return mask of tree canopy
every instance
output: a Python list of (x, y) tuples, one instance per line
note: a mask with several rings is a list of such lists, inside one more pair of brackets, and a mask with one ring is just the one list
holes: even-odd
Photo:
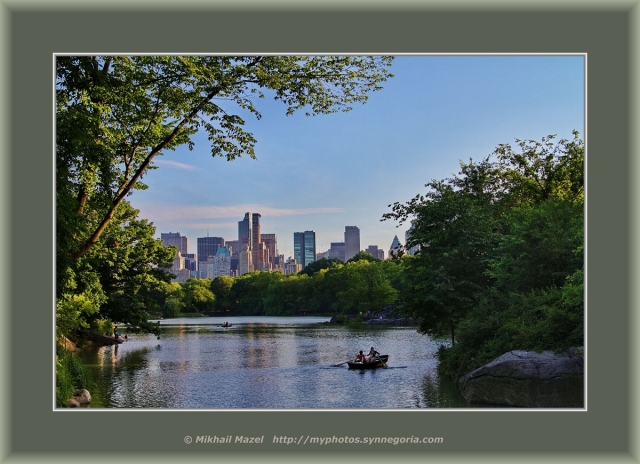
[(555, 136), (544, 137), (541, 142), (517, 140), (518, 150), (507, 144), (498, 146), (493, 154), (477, 162), (461, 163), (461, 171), (453, 178), (429, 181), (427, 193), (418, 195), (406, 203), (389, 205), (393, 212), (384, 214), (382, 220), (410, 221), (413, 227), (406, 247), (421, 246), (417, 255), (404, 263), (403, 283), (400, 298), (403, 302), (402, 312), (420, 322), (420, 332), (436, 336), (449, 336), (452, 346), (441, 352), (441, 370), (457, 376), (513, 349), (560, 349), (583, 344), (583, 301), (582, 297), (584, 222), (584, 144), (575, 131), (573, 140), (554, 140)]
[[(366, 102), (370, 92), (381, 89), (381, 84), (393, 76), (387, 71), (393, 58), (378, 56), (57, 56), (56, 61), (56, 283), (61, 317), (69, 327), (85, 324), (96, 318), (118, 317), (120, 322), (142, 327), (142, 300), (126, 305), (134, 311), (107, 309), (118, 295), (148, 297), (159, 292), (133, 282), (169, 279), (162, 267), (168, 267), (169, 251), (162, 251), (160, 241), (154, 241), (141, 221), (135, 230), (123, 223), (114, 226), (121, 214), (128, 214), (133, 222), (137, 212), (127, 205), (126, 199), (135, 189), (145, 189), (144, 176), (154, 167), (154, 158), (182, 146), (194, 149), (194, 135), (201, 130), (208, 134), (211, 155), (223, 157), (230, 161), (243, 155), (255, 158), (255, 137), (245, 130), (243, 115), (248, 114), (260, 119), (257, 99), (271, 97), (283, 103), (287, 115), (302, 111), (309, 116), (352, 110), (354, 104)], [(129, 261), (112, 261), (110, 256), (116, 252), (147, 263), (116, 271), (111, 275), (98, 269), (108, 267), (102, 259), (116, 267), (128, 265)], [(199, 308), (209, 307), (204, 291), (198, 290), (201, 295), (189, 304)], [(134, 243), (145, 244), (147, 254), (129, 255)], [(116, 236), (128, 230), (131, 240), (119, 240)], [(146, 304), (156, 305), (152, 297)], [(174, 305), (172, 312), (182, 307)]]

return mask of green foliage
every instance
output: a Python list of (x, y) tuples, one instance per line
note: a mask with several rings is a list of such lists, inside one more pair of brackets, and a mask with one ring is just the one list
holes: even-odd
[(94, 385), (90, 371), (79, 362), (78, 357), (58, 346), (56, 356), (56, 407), (68, 407), (68, 401), (74, 394), (77, 389), (91, 389)]
[(180, 285), (180, 291), (167, 292), (163, 310), (165, 317), (174, 317), (186, 311), (209, 311), (212, 306), (199, 306), (195, 303), (198, 295), (204, 296), (203, 304), (211, 305), (210, 294), (214, 296), (215, 306), (218, 311), (224, 311), (231, 315), (296, 315), (303, 311), (307, 313), (332, 315), (341, 314), (353, 314), (370, 310), (375, 311), (381, 309), (385, 304), (392, 303), (397, 299), (397, 291), (390, 282), (401, 282), (402, 266), (396, 263), (390, 263), (377, 260), (371, 262), (364, 260), (346, 264), (329, 262), (330, 267), (321, 269), (309, 276), (305, 274), (293, 274), (287, 275), (271, 272), (252, 272), (236, 278), (222, 276), (212, 280), (190, 280)]
[(194, 149), (194, 135), (201, 130), (207, 132), (212, 156), (221, 156), (230, 161), (243, 155), (255, 158), (255, 137), (244, 130), (243, 112), (261, 118), (255, 101), (268, 95), (284, 104), (288, 115), (303, 109), (309, 116), (351, 110), (353, 104), (366, 102), (369, 93), (381, 89), (380, 85), (393, 75), (387, 72), (393, 58), (377, 56), (124, 56), (58, 56), (56, 63), (56, 283), (58, 330), (68, 332), (89, 327), (97, 320), (108, 319), (128, 324), (131, 331), (157, 332), (157, 327), (147, 322), (147, 311), (181, 312), (180, 300), (190, 309), (211, 310), (214, 299), (209, 289), (191, 289), (184, 295), (167, 295), (161, 285), (170, 278), (162, 269), (170, 266), (175, 251), (153, 239), (153, 225), (137, 218), (137, 212), (125, 200), (134, 190), (148, 188), (141, 180), (154, 166), (154, 158), (184, 145)]
[(542, 142), (518, 140), (519, 153), (509, 145), (500, 145), (492, 155), (479, 162), (461, 163), (461, 172), (452, 178), (428, 183), (428, 193), (417, 196), (405, 204), (390, 205), (392, 212), (383, 215), (383, 220), (411, 221), (413, 228), (407, 247), (420, 245), (420, 253), (402, 263), (403, 274), (396, 284), (403, 302), (401, 312), (420, 321), (419, 331), (435, 336), (450, 336), (451, 345), (440, 349), (441, 373), (454, 377), (459, 376), (511, 350), (560, 350), (583, 344), (584, 306), (583, 294), (584, 186), (584, 146), (575, 131), (573, 141), (561, 140), (554, 144), (554, 136), (543, 137)]
[(215, 296), (210, 289), (211, 285), (211, 279), (204, 279), (200, 280), (196, 279), (189, 279), (181, 285), (182, 289), (184, 307), (181, 309), (186, 312), (208, 312), (214, 309)]
[(228, 296), (235, 280), (231, 277), (222, 275), (217, 277), (211, 282), (210, 289), (215, 297), (215, 309), (218, 311), (225, 311), (228, 307)]
[(387, 278), (381, 265), (364, 259), (363, 260), (348, 262), (342, 270), (342, 278), (344, 282), (344, 289), (337, 293), (338, 298), (345, 306), (346, 311), (350, 313), (366, 312), (370, 310), (374, 311), (378, 310), (386, 304), (393, 303), (397, 298), (397, 291), (392, 287)]
[(211, 154), (231, 160), (244, 155), (255, 158), (253, 135), (244, 130), (245, 121), (238, 113), (247, 112), (260, 119), (255, 100), (268, 94), (285, 105), (287, 115), (303, 109), (308, 116), (351, 110), (353, 104), (366, 102), (369, 92), (381, 89), (381, 84), (392, 76), (387, 70), (393, 58), (377, 56), (59, 56), (56, 62), (56, 114), (58, 207), (64, 209), (58, 216), (58, 251), (76, 260), (95, 245), (123, 199), (134, 189), (147, 188), (140, 180), (148, 169), (153, 168), (153, 158), (182, 145), (194, 148), (193, 136), (200, 130), (206, 131), (211, 142)]
[(374, 257), (370, 254), (366, 252), (362, 251), (360, 251), (350, 259), (347, 262), (347, 263), (351, 262), (355, 262), (363, 260), (371, 262), (374, 261), (381, 261), (376, 257)]
[(166, 299), (166, 300), (162, 310), (162, 314), (164, 318), (174, 318), (179, 316), (181, 312), (185, 312), (186, 304), (182, 300), (176, 297), (170, 297)]
[(319, 260), (314, 261), (306, 266), (299, 274), (304, 274), (310, 277), (318, 272), (323, 269), (329, 269), (338, 266), (342, 265), (342, 261), (336, 258), (332, 258), (328, 259), (326, 258), (322, 258)]

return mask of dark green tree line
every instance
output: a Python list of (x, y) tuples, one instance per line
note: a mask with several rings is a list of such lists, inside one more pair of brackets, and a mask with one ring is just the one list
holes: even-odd
[(384, 215), (383, 220), (411, 221), (413, 228), (408, 247), (420, 245), (420, 253), (405, 264), (402, 311), (420, 322), (419, 330), (426, 334), (449, 337), (451, 346), (440, 351), (441, 371), (456, 377), (512, 349), (562, 349), (583, 344), (583, 315), (584, 145), (575, 131), (573, 140), (556, 140), (554, 136), (544, 137), (541, 142), (517, 140), (517, 150), (509, 145), (500, 145), (492, 155), (479, 162), (461, 163), (461, 171), (453, 178), (427, 183), (428, 192), (405, 203), (390, 205), (392, 212)]

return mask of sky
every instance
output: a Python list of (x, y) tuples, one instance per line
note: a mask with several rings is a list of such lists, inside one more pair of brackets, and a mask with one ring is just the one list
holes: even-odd
[(184, 146), (155, 158), (155, 167), (143, 179), (150, 189), (135, 192), (128, 199), (143, 217), (154, 223), (157, 237), (166, 232), (179, 232), (188, 237), (190, 253), (197, 253), (197, 237), (215, 236), (230, 240), (238, 240), (238, 224), (246, 212), (261, 214), (261, 233), (277, 233), (279, 254), (293, 257), (293, 233), (309, 230), (315, 231), (317, 252), (326, 252), (332, 242), (343, 242), (345, 226), (358, 226), (361, 250), (375, 244), (387, 254), (395, 235), (403, 243), (408, 225), (380, 220), (394, 202), (404, 203), (426, 191), (425, 184), (431, 180), (448, 178), (458, 173), (461, 161), (480, 160), (491, 154), (499, 144), (516, 144), (516, 139), (538, 139), (553, 134), (570, 140), (573, 130), (585, 135), (585, 56), (572, 55), (522, 56), (495, 55), (398, 55), (389, 70), (395, 76), (382, 84), (384, 89), (371, 93), (366, 104), (355, 104), (351, 112), (306, 117), (303, 111), (287, 117), (285, 104), (267, 98), (256, 101), (261, 120), (241, 111), (236, 111), (245, 118), (245, 129), (257, 139), (255, 160), (247, 156), (231, 161), (212, 157), (206, 133), (196, 135), (193, 152)]

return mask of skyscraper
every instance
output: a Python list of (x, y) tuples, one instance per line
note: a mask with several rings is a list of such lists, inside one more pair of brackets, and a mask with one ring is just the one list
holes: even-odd
[(390, 247), (389, 254), (389, 258), (391, 258), (399, 256), (399, 254), (402, 248), (399, 241), (397, 234), (394, 238)]
[[(405, 244), (409, 244), (408, 243), (411, 237), (411, 235), (414, 229), (414, 224), (412, 223), (409, 229), (405, 233)], [(415, 245), (413, 246), (407, 250), (407, 254), (412, 255), (416, 255), (420, 249), (420, 245)]]
[(248, 246), (250, 250), (252, 246), (251, 239), (252, 235), (251, 233), (252, 217), (251, 213), (247, 212), (243, 220), (238, 222), (238, 241), (241, 243), (239, 244), (246, 243)]
[(214, 279), (222, 275), (229, 276), (231, 269), (231, 256), (228, 248), (224, 247), (219, 247), (216, 253), (214, 262), (213, 277)]
[(367, 253), (371, 254), (374, 258), (378, 258), (379, 253), (378, 246), (376, 245), (370, 245), (366, 250)]
[(354, 257), (360, 250), (360, 232), (358, 227), (354, 226), (346, 226), (344, 234), (345, 252), (345, 262)]
[(303, 270), (308, 264), (315, 261), (316, 251), (315, 231), (306, 231), (304, 232), (294, 232), (294, 258), (297, 263), (301, 265)]
[[(176, 246), (178, 249), (174, 258), (172, 267), (167, 270), (176, 277), (172, 280), (181, 282), (186, 281), (189, 275), (189, 271), (186, 265), (185, 255), (188, 255), (188, 240), (186, 236), (182, 236), (179, 232), (174, 233), (171, 232), (167, 233), (161, 233), (161, 239), (164, 246)], [(191, 265), (190, 260), (188, 265)]]
[(263, 264), (264, 258), (262, 249), (259, 245), (261, 242), (260, 225), (260, 221), (261, 215), (257, 213), (253, 213), (251, 216), (251, 242), (252, 258), (254, 270), (263, 270), (264, 262)]
[(184, 257), (188, 252), (188, 240), (186, 236), (182, 236), (179, 231), (175, 233), (170, 232), (168, 233), (161, 233), (161, 239), (164, 246), (177, 246), (178, 250)]
[(328, 251), (328, 259), (338, 259), (342, 261), (342, 262), (346, 262), (345, 255), (345, 242), (332, 242)]
[(224, 238), (220, 237), (203, 237), (201, 238), (197, 238), (197, 255), (198, 263), (206, 262), (209, 256), (215, 257), (217, 252), (218, 248), (224, 246), (225, 244)]
[(272, 271), (275, 267), (275, 262), (277, 258), (278, 254), (277, 243), (277, 239), (276, 234), (261, 234), (260, 239), (264, 244), (267, 251), (268, 257), (268, 261), (264, 264)]
[(251, 260), (252, 256), (247, 244), (243, 244), (239, 255), (238, 262), (238, 275), (243, 275), (253, 270), (253, 268)]

